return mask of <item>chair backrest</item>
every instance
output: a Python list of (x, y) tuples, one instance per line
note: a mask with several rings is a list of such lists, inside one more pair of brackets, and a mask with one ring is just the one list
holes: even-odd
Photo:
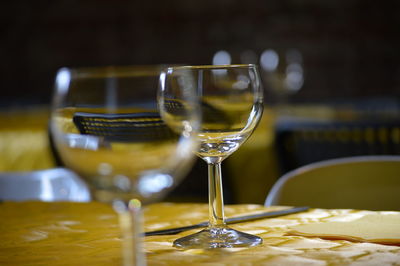
[(377, 119), (377, 118), (349, 121), (335, 121), (293, 120), (287, 120), (283, 119), (276, 124), (276, 145), (280, 169), (282, 174), (308, 164), (324, 160), (346, 157), (373, 155), (400, 155), (400, 120)]
[(83, 134), (98, 136), (100, 136), (109, 141), (148, 142), (171, 138), (174, 138), (174, 133), (163, 121), (158, 113), (159, 112), (135, 113), (113, 114), (102, 114), (78, 112), (74, 114), (73, 120), (79, 131)]
[(1, 173), (0, 176), (0, 200), (17, 201), (31, 200), (50, 201), (77, 201), (82, 202), (91, 200), (89, 190), (86, 185), (76, 174), (69, 170), (62, 168), (56, 168), (54, 169), (49, 169), (29, 172)]
[(272, 188), (265, 202), (265, 206), (277, 205), (296, 206), (305, 205), (317, 208), (341, 208), (356, 209), (379, 210), (400, 210), (400, 156), (357, 156), (323, 161), (307, 165), (289, 172), (280, 178)]

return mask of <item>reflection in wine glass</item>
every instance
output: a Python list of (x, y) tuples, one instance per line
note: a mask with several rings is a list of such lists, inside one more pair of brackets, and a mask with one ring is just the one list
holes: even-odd
[[(124, 234), (124, 265), (142, 265), (144, 261), (140, 248), (140, 242), (137, 236), (140, 224), (136, 221), (140, 220), (140, 204), (156, 200), (167, 193), (183, 176), (191, 165), (193, 157), (191, 151), (197, 146), (194, 138), (199, 122), (199, 112), (197, 108), (196, 93), (189, 87), (176, 88), (175, 98), (181, 103), (179, 111), (179, 120), (172, 126), (161, 118), (158, 103), (158, 92), (159, 78), (163, 76), (161, 67), (156, 66), (140, 67), (114, 67), (79, 69), (70, 69), (64, 68), (58, 71), (56, 79), (55, 92), (52, 105), (51, 130), (56, 149), (65, 165), (79, 174), (89, 184), (93, 198), (103, 202), (113, 203), (114, 208), (119, 212), (121, 228)], [(176, 108), (172, 107), (163, 113), (175, 112)]]
[[(258, 71), (255, 65), (216, 65), (212, 66), (185, 66), (168, 68), (167, 74), (162, 91), (162, 97), (165, 102), (175, 97), (175, 91), (180, 91), (182, 87), (193, 88), (198, 92), (202, 116), (201, 128), (198, 137), (201, 146), (195, 153), (208, 164), (209, 180), (209, 227), (195, 234), (178, 239), (174, 241), (174, 246), (184, 248), (213, 248), (253, 246), (262, 243), (262, 238), (234, 230), (226, 226), (224, 219), (224, 209), (221, 173), (221, 162), (239, 148), (253, 132), (262, 114), (263, 108), (263, 95), (259, 79)], [(171, 119), (175, 120), (173, 114)]]

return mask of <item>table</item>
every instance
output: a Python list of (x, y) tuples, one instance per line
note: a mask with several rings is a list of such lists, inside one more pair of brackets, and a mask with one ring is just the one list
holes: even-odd
[[(95, 202), (85, 203), (3, 202), (0, 206), (0, 265), (119, 265), (121, 261), (121, 241), (117, 216), (108, 205)], [(148, 265), (295, 265), (400, 265), (400, 247), (367, 243), (357, 243), (341, 240), (335, 241), (289, 235), (285, 235), (289, 227), (300, 224), (343, 219), (356, 215), (371, 213), (370, 211), (313, 209), (308, 212), (232, 225), (233, 228), (261, 236), (265, 240), (262, 245), (250, 248), (218, 249), (214, 250), (178, 250), (172, 246), (172, 240), (195, 231), (191, 231), (169, 236), (153, 236), (144, 238)], [(154, 230), (191, 224), (206, 220), (208, 208), (205, 204), (190, 204), (160, 203), (145, 207), (145, 230)], [(266, 208), (260, 205), (232, 205), (225, 208), (226, 216), (232, 216), (286, 208), (277, 206)]]

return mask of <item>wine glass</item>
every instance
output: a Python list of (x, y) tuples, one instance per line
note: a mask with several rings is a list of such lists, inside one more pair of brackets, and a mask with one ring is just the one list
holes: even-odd
[(275, 97), (278, 105), (286, 105), (290, 103), (291, 98), (299, 92), (303, 86), (305, 79), (303, 59), (302, 53), (298, 50), (293, 48), (294, 49), (267, 49), (263, 51), (260, 57), (261, 74), (266, 90), (270, 92), (271, 96)]
[(224, 207), (221, 174), (221, 162), (240, 147), (252, 133), (261, 117), (263, 110), (263, 94), (260, 82), (258, 70), (254, 64), (243, 65), (181, 66), (168, 68), (167, 73), (169, 80), (163, 87), (166, 92), (184, 88), (193, 87), (198, 93), (202, 117), (202, 121), (198, 138), (200, 145), (196, 154), (208, 164), (209, 186), (209, 226), (200, 232), (175, 240), (173, 246), (181, 248), (217, 248), (255, 246), (263, 242), (260, 237), (237, 231), (226, 226), (224, 219)]
[(76, 69), (62, 68), (57, 72), (50, 127), (55, 149), (65, 165), (79, 174), (88, 183), (93, 199), (113, 204), (115, 210), (119, 213), (121, 229), (123, 233), (123, 264), (128, 265), (141, 265), (145, 263), (144, 256), (141, 251), (139, 234), (140, 228), (140, 206), (158, 199), (176, 185), (190, 167), (193, 160), (192, 152), (197, 142), (194, 136), (200, 122), (196, 94), (191, 87), (175, 88), (173, 100), (180, 103), (179, 110), (170, 105), (168, 109), (163, 108), (163, 116), (176, 112), (174, 123), (169, 124), (161, 118), (159, 106), (163, 103), (158, 93), (159, 81), (165, 78), (162, 66), (126, 66), (121, 67), (86, 68)]

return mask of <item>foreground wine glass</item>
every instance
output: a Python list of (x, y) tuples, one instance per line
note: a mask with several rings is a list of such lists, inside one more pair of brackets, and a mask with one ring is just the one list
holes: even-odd
[(140, 240), (137, 236), (140, 225), (140, 205), (159, 199), (179, 181), (190, 167), (193, 160), (192, 151), (196, 146), (194, 135), (199, 124), (199, 111), (196, 107), (196, 93), (189, 87), (181, 87), (174, 90), (174, 101), (179, 103), (179, 111), (172, 105), (162, 111), (164, 116), (168, 116), (169, 112), (174, 114), (175, 120), (169, 124), (160, 117), (160, 105), (166, 106), (158, 95), (159, 80), (166, 75), (159, 66), (141, 67), (114, 67), (79, 69), (71, 69), (63, 68), (57, 72), (55, 90), (52, 106), (51, 131), (56, 150), (65, 165), (79, 174), (88, 184), (95, 200), (111, 203), (119, 214), (121, 227), (124, 234), (124, 265), (141, 265), (145, 263), (140, 248)]
[(224, 210), (221, 173), (221, 162), (240, 147), (252, 133), (261, 117), (263, 109), (263, 95), (260, 83), (258, 71), (255, 65), (227, 65), (223, 66), (190, 66), (172, 67), (167, 70), (167, 80), (175, 80), (175, 82), (168, 81), (164, 87), (166, 92), (185, 87), (194, 87), (198, 94), (202, 113), (202, 123), (198, 138), (200, 142), (200, 147), (195, 154), (208, 163), (209, 183), (209, 227), (197, 233), (175, 240), (174, 246), (182, 248), (213, 248), (254, 246), (263, 242), (260, 237), (237, 231), (227, 227), (224, 221)]

